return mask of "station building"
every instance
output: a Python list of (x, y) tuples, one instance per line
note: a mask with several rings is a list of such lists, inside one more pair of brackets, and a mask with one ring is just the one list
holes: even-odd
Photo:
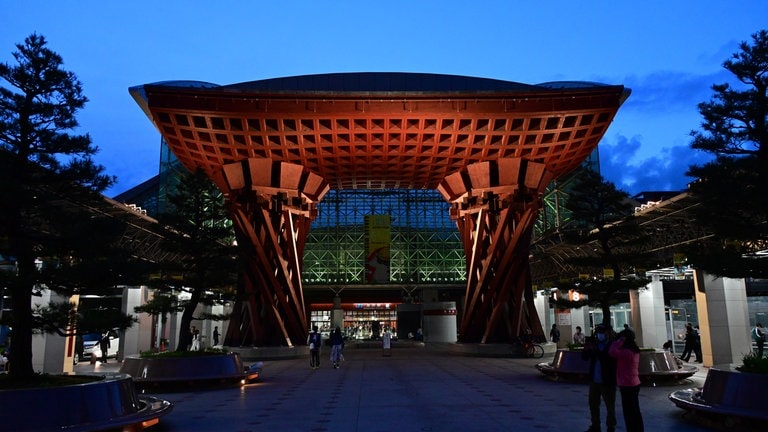
[[(267, 255), (250, 257), (242, 301), (209, 312), (238, 311), (240, 318), (222, 324), (226, 346), (300, 346), (312, 324), (324, 329), (341, 326), (349, 337), (367, 339), (388, 326), (402, 339), (423, 330), (424, 339), (442, 342), (507, 343), (525, 332), (544, 338), (551, 323), (560, 324), (565, 338), (577, 324), (586, 329), (601, 319), (591, 310), (557, 311), (551, 306), (552, 289), (539, 288), (558, 264), (529, 261), (531, 242), (560, 222), (563, 194), (576, 169), (598, 169), (597, 145), (630, 91), (621, 86), (579, 82), (560, 82), (531, 85), (490, 79), (431, 74), (355, 73), (278, 78), (223, 86), (187, 81), (146, 84), (129, 90), (161, 134), (161, 170), (155, 177), (115, 197), (115, 201), (131, 205), (151, 217), (164, 211), (166, 192), (173, 187), (173, 170), (203, 168), (234, 207), (235, 227)], [(613, 311), (613, 324), (642, 328), (637, 337), (645, 346), (657, 346), (676, 335), (679, 326), (699, 317), (704, 289), (694, 285), (724, 285), (703, 276), (697, 283), (692, 271), (671, 275), (660, 268), (647, 289), (629, 296)], [(152, 322), (126, 338), (126, 355), (160, 336)], [(744, 315), (737, 320), (736, 334), (765, 312), (761, 302), (749, 313), (745, 297), (736, 299)], [(146, 298), (146, 287), (126, 287), (121, 296), (126, 311)], [(761, 281), (726, 281), (761, 295)], [(722, 357), (733, 358), (746, 342), (738, 338)], [(207, 322), (200, 327), (209, 340), (214, 323)], [(717, 310), (732, 316), (731, 301)], [(711, 343), (707, 352), (715, 362), (714, 348)]]
[[(229, 323), (225, 343), (244, 345), (290, 345), (305, 338), (310, 322), (307, 311), (316, 303), (303, 287), (331, 281), (337, 284), (331, 326), (341, 325), (365, 310), (344, 310), (343, 304), (372, 305), (382, 302), (353, 301), (363, 297), (395, 295), (394, 302), (409, 298), (410, 285), (421, 284), (420, 301), (451, 297), (451, 281), (464, 284), (459, 313), (455, 305), (437, 309), (458, 317), (458, 339), (466, 343), (508, 342), (524, 334), (545, 336), (532, 296), (528, 248), (545, 191), (553, 181), (569, 175), (591, 155), (630, 91), (622, 86), (580, 82), (554, 82), (533, 85), (482, 78), (416, 73), (346, 73), (279, 78), (221, 86), (189, 81), (148, 84), (131, 88), (132, 95), (159, 131), (170, 152), (187, 170), (203, 170), (224, 194), (238, 238), (249, 242), (244, 275), (234, 320)], [(361, 226), (350, 215), (363, 216), (364, 249), (344, 248), (329, 265), (328, 247), (313, 252), (309, 241), (312, 235), (322, 236), (329, 225)], [(459, 231), (442, 238), (446, 217), (433, 218), (427, 202), (439, 200)], [(465, 267), (446, 265), (451, 241), (459, 238)], [(437, 247), (426, 253), (410, 247), (393, 248), (393, 240), (408, 246), (427, 240)], [(323, 224), (315, 223), (325, 198), (330, 198), (324, 212), (337, 215)]]

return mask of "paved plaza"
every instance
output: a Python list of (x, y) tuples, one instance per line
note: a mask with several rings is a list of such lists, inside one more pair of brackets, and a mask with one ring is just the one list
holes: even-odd
[[(370, 432), (449, 431), (552, 431), (582, 432), (589, 426), (586, 383), (549, 380), (534, 367), (537, 363), (551, 360), (551, 355), (538, 359), (485, 358), (450, 355), (441, 350), (426, 348), (394, 348), (391, 357), (384, 357), (379, 349), (357, 349), (349, 347), (345, 351), (345, 360), (339, 369), (333, 369), (328, 359), (329, 349), (323, 350), (320, 370), (310, 370), (308, 359), (265, 361), (261, 381), (244, 387), (191, 392), (154, 394), (175, 404), (174, 409), (149, 431), (366, 431)], [(675, 390), (701, 386), (706, 376), (705, 368), (682, 384), (644, 385), (639, 397), (647, 432), (682, 432), (715, 430), (694, 421), (668, 400), (668, 394)], [(117, 371), (118, 364), (111, 362), (105, 365), (82, 363), (76, 366), (76, 373)], [(618, 431), (625, 430), (620, 405), (620, 397), (617, 392)]]

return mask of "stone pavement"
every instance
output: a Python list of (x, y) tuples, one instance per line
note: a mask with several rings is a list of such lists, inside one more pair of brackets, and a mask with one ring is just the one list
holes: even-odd
[[(345, 360), (339, 369), (333, 369), (328, 359), (330, 349), (324, 349), (321, 355), (321, 369), (310, 370), (308, 358), (265, 361), (261, 379), (256, 383), (237, 388), (180, 393), (153, 394), (174, 403), (174, 410), (149, 431), (353, 431), (381, 432), (438, 431), (557, 431), (580, 432), (588, 428), (587, 386), (583, 383), (549, 380), (534, 367), (537, 363), (551, 360), (551, 355), (538, 359), (487, 358), (458, 356), (428, 347), (424, 348), (393, 348), (391, 357), (384, 357), (379, 349), (345, 349)], [(647, 432), (685, 432), (714, 430), (694, 421), (668, 399), (668, 394), (675, 390), (702, 386), (706, 375), (704, 368), (682, 384), (645, 385), (640, 390), (640, 403)], [(76, 366), (76, 373), (115, 371), (119, 365), (111, 361), (105, 365), (82, 363)], [(625, 430), (621, 413), (620, 397), (617, 391), (618, 431)]]

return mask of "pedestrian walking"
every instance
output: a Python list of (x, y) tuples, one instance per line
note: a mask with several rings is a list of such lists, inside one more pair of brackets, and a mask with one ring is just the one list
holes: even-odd
[(314, 325), (311, 332), (308, 337), (307, 343), (309, 347), (310, 355), (310, 367), (313, 369), (318, 369), (320, 365), (320, 349), (322, 338), (318, 331), (317, 325)]
[(218, 346), (219, 344), (219, 336), (220, 336), (217, 325), (216, 327), (215, 325), (213, 332), (213, 344), (214, 346)]
[(699, 325), (694, 325), (694, 340), (693, 351), (696, 356), (696, 362), (701, 363), (703, 362), (702, 348), (701, 343), (701, 338)]
[(685, 343), (683, 352), (680, 357), (683, 360), (687, 362), (689, 361), (694, 349), (695, 341), (695, 335), (694, 330), (691, 323), (686, 323), (686, 330), (684, 338)]
[(598, 324), (595, 328), (595, 334), (585, 340), (585, 345), (581, 355), (585, 360), (589, 360), (589, 382), (588, 401), (591, 423), (586, 432), (601, 432), (601, 399), (605, 406), (606, 414), (606, 426), (608, 432), (614, 432), (617, 422), (615, 408), (616, 382), (616, 362), (609, 354), (609, 349), (611, 344), (609, 328), (602, 324)]
[(617, 339), (611, 346), (609, 350), (609, 354), (616, 359), (616, 379), (622, 399), (622, 409), (627, 432), (643, 432), (644, 426), (639, 404), (639, 395), (640, 385), (639, 372), (640, 350), (635, 341), (635, 336), (633, 332), (625, 330), (619, 333)]
[(331, 361), (335, 370), (339, 368), (344, 345), (344, 341), (339, 327), (337, 326), (334, 331), (331, 335), (330, 340), (332, 346), (331, 353)]
[(552, 342), (557, 343), (559, 342), (560, 338), (560, 332), (556, 324), (552, 324), (552, 327), (550, 333), (550, 338)]

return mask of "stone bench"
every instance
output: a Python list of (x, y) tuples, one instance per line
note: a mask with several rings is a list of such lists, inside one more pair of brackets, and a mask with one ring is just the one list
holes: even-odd
[(680, 408), (710, 417), (718, 417), (727, 425), (733, 425), (742, 419), (752, 420), (760, 422), (768, 421), (768, 411), (764, 397), (768, 384), (768, 374), (757, 374), (740, 372), (732, 365), (717, 365), (709, 370), (703, 387), (677, 391), (670, 394), (669, 399)]
[[(640, 352), (639, 374), (641, 381), (658, 381), (662, 380), (679, 381), (690, 377), (696, 373), (698, 368), (691, 366), (678, 366), (677, 360), (671, 352), (660, 350), (645, 350)], [(555, 378), (567, 378), (584, 379), (589, 377), (589, 361), (582, 358), (582, 350), (558, 349), (551, 363), (541, 363), (537, 365), (537, 369), (546, 375)]]

